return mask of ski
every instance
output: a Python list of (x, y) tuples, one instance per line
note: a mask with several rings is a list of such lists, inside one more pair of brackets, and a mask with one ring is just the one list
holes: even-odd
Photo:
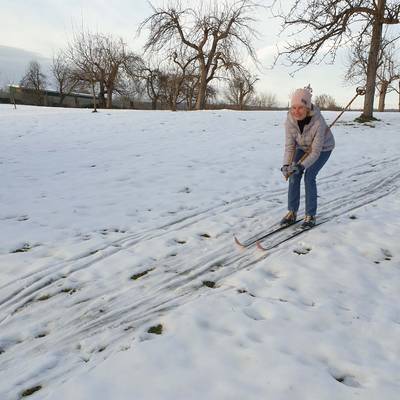
[(284, 238), (270, 244), (266, 246), (262, 244), (263, 239), (257, 240), (256, 243), (256, 247), (260, 250), (264, 252), (268, 251), (275, 248), (288, 241), (296, 237), (305, 232), (307, 232), (324, 223), (328, 221), (328, 219), (325, 219), (315, 224), (314, 227), (306, 228), (297, 227), (290, 235)]
[(279, 225), (279, 226), (266, 233), (259, 234), (252, 237), (243, 242), (240, 241), (237, 237), (238, 236), (234, 236), (234, 240), (236, 244), (240, 247), (244, 249), (249, 247), (258, 242), (262, 241), (271, 236), (287, 228), (295, 226), (300, 222), (303, 220), (301, 219), (290, 225), (282, 225), (284, 226)]

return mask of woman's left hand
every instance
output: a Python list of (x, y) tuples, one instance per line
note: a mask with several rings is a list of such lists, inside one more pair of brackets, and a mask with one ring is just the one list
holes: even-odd
[(289, 167), (290, 176), (292, 174), (294, 174), (299, 175), (303, 173), (304, 169), (305, 169), (303, 165), (299, 163), (298, 163)]

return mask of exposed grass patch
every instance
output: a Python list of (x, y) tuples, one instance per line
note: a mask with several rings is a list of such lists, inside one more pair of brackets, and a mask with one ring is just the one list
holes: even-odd
[(37, 298), (37, 301), (45, 301), (49, 299), (50, 299), (51, 296), (49, 294), (45, 294)]
[(215, 263), (211, 266), (210, 271), (214, 272), (220, 269), (221, 268), (225, 267), (224, 266), (221, 262), (217, 262)]
[(124, 330), (126, 332), (134, 329), (134, 327), (130, 325), (130, 326), (125, 327)]
[(40, 385), (24, 390), (21, 394), (21, 397), (27, 397), (42, 389), (42, 386)]
[(380, 120), (374, 117), (368, 117), (363, 114), (360, 115), (360, 116), (354, 119), (354, 122), (361, 123), (366, 123), (374, 121), (380, 121)]
[(153, 326), (149, 328), (147, 332), (151, 334), (154, 334), (161, 335), (163, 331), (163, 326), (160, 324)]
[(391, 260), (393, 256), (391, 252), (389, 250), (385, 249), (381, 249), (381, 251), (385, 258), (385, 260)]
[(61, 290), (61, 293), (67, 293), (71, 295), (76, 292), (76, 289), (74, 288), (65, 288)]
[(154, 270), (154, 268), (150, 269), (149, 269), (145, 271), (135, 274), (130, 277), (131, 280), (136, 280), (146, 275), (150, 272)]
[(348, 375), (341, 375), (339, 376), (333, 376), (336, 381), (350, 387), (356, 387), (354, 388), (360, 387), (360, 385), (358, 381), (352, 376)]
[(312, 249), (308, 247), (301, 247), (294, 249), (293, 252), (299, 255), (305, 255), (309, 253)]
[(241, 294), (247, 294), (252, 297), (256, 297), (255, 295), (249, 292), (245, 289), (237, 289), (237, 292)]
[(21, 253), (26, 252), (32, 249), (31, 245), (28, 243), (24, 243), (21, 247), (16, 249), (10, 252), (14, 254), (17, 253)]

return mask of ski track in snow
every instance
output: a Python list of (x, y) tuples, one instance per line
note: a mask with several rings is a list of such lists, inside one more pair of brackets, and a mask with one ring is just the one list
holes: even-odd
[[(236, 248), (229, 233), (223, 233), (217, 238), (203, 239), (210, 242), (210, 249), (198, 248), (184, 244), (176, 244), (168, 257), (159, 259), (155, 256), (147, 275), (121, 286), (120, 279), (91, 291), (91, 297), (85, 297), (85, 289), (90, 283), (74, 276), (86, 270), (99, 269), (106, 263), (117, 263), (121, 257), (129, 257), (137, 246), (154, 246), (155, 241), (170, 240), (176, 236), (185, 237), (185, 230), (200, 221), (211, 224), (220, 215), (233, 212), (240, 207), (257, 207), (258, 213), (240, 229), (241, 234), (251, 230), (251, 226), (261, 227), (266, 216), (276, 205), (266, 203), (271, 196), (281, 196), (283, 191), (265, 192), (259, 193), (193, 215), (159, 228), (113, 241), (99, 249), (93, 254), (79, 254), (72, 258), (41, 269), (1, 287), (1, 292), (8, 294), (0, 300), (1, 331), (14, 332), (23, 331), (23, 325), (31, 326), (35, 320), (41, 320), (41, 326), (49, 326), (42, 332), (38, 331), (36, 337), (28, 337), (13, 341), (9, 333), (10, 342), (4, 346), (0, 371), (3, 375), (11, 372), (15, 376), (22, 366), (15, 364), (16, 354), (21, 352), (36, 365), (43, 365), (48, 357), (56, 359), (59, 354), (68, 355), (67, 359), (35, 373), (35, 380), (46, 379), (47, 385), (56, 384), (82, 364), (88, 363), (100, 353), (100, 359), (125, 346), (137, 337), (136, 331), (140, 331), (172, 308), (179, 306), (199, 296), (208, 289), (203, 286), (202, 281), (209, 280), (218, 283), (228, 276), (251, 266), (269, 255), (250, 250), (242, 252)], [(320, 218), (335, 223), (335, 217), (341, 216), (398, 190), (400, 182), (400, 173), (395, 173), (400, 157), (370, 161), (357, 166), (350, 171), (343, 170), (320, 181), (319, 186), (323, 196), (320, 208)], [(347, 195), (335, 196), (335, 184), (339, 178), (349, 186), (342, 189)], [(268, 245), (290, 236), (289, 228), (267, 240)], [(12, 393), (12, 387), (26, 380), (28, 376), (22, 376), (20, 382), (10, 381), (8, 393)], [(266, 209), (260, 209), (259, 204), (264, 202)], [(102, 337), (102, 332), (107, 332), (106, 337)], [(81, 349), (84, 342), (87, 349)]]

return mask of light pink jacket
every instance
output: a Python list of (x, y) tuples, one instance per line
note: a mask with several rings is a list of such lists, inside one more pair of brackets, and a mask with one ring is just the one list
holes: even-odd
[(283, 165), (288, 165), (291, 163), (293, 155), (297, 148), (299, 148), (306, 152), (310, 151), (309, 155), (302, 161), (302, 165), (306, 168), (310, 167), (320, 156), (321, 151), (330, 151), (334, 149), (335, 145), (335, 141), (332, 132), (328, 127), (325, 120), (321, 114), (320, 110), (314, 105), (311, 113), (312, 117), (310, 123), (304, 126), (303, 134), (301, 133), (297, 122), (289, 111), (285, 124), (285, 130), (286, 134), (285, 139), (285, 148)]

